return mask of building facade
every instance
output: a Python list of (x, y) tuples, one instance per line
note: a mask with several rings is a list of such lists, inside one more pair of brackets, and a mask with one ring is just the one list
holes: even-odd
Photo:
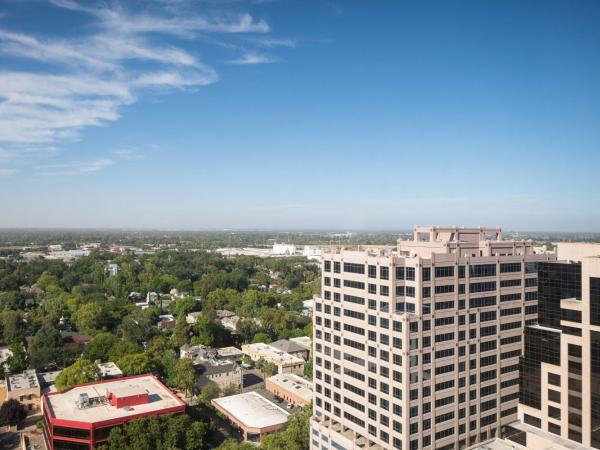
[(538, 323), (526, 327), (524, 336), (525, 344), (524, 354), (521, 360), (521, 387), (519, 409), (519, 422), (504, 430), (506, 438), (527, 447), (543, 448), (543, 441), (548, 442), (555, 448), (577, 448), (577, 443), (587, 448), (600, 448), (600, 244), (574, 244), (567, 243), (558, 245), (556, 262), (547, 262), (539, 265)]
[(531, 241), (504, 240), (499, 228), (461, 228), (415, 227), (412, 241), (398, 241), (396, 248), (328, 249), (322, 253), (322, 298), (316, 301), (314, 315), (314, 413), (311, 422), (311, 449), (450, 449), (467, 447), (499, 434), (500, 427), (516, 420), (519, 384), (519, 360), (523, 346), (523, 328), (537, 320), (537, 264), (554, 258), (546, 254), (535, 255)]
[(153, 415), (175, 414), (185, 412), (185, 403), (151, 374), (133, 376), (78, 385), (61, 392), (52, 392), (43, 396), (43, 432), (49, 450), (93, 450), (99, 444), (107, 441), (111, 430), (132, 420)]

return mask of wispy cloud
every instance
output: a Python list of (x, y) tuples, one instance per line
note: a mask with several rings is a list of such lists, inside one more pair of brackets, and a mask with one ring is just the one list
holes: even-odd
[(296, 48), (296, 41), (291, 39), (285, 39), (262, 37), (252, 37), (247, 40), (259, 46), (268, 48), (281, 47)]
[[(13, 149), (59, 145), (66, 141), (78, 140), (86, 127), (104, 126), (120, 119), (122, 107), (135, 102), (149, 90), (190, 89), (215, 83), (219, 78), (217, 71), (203, 61), (199, 55), (181, 46), (181, 39), (188, 41), (211, 34), (220, 35), (261, 35), (270, 31), (268, 23), (249, 14), (216, 14), (191, 12), (183, 7), (173, 7), (172, 2), (157, 2), (146, 4), (142, 10), (133, 12), (125, 3), (85, 2), (69, 0), (50, 0), (51, 4), (73, 14), (85, 15), (91, 22), (80, 36), (68, 38), (36, 35), (0, 28), (0, 54), (23, 62), (34, 61), (38, 63), (23, 70), (0, 70), (0, 143)], [(234, 45), (234, 51), (244, 52), (241, 57), (231, 62), (237, 64), (257, 64), (275, 62), (275, 58)], [(259, 47), (291, 46), (290, 42), (273, 40), (256, 40), (254, 46)]]
[(247, 52), (241, 56), (241, 58), (228, 61), (230, 64), (243, 65), (248, 65), (265, 64), (277, 62), (278, 60), (265, 55), (253, 52)]
[(128, 149), (120, 149), (112, 152), (115, 158), (126, 161), (136, 161), (144, 159), (145, 157), (144, 155), (134, 150)]
[(113, 159), (104, 158), (85, 162), (77, 162), (65, 164), (55, 164), (38, 166), (37, 171), (38, 175), (60, 175), (64, 176), (71, 175), (76, 175), (100, 171), (116, 163)]

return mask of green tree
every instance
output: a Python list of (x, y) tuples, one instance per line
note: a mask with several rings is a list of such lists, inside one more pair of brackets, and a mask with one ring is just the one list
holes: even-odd
[(245, 442), (241, 443), (233, 439), (226, 439), (218, 448), (217, 446), (217, 450), (253, 450), (257, 448), (253, 446), (252, 445)]
[(184, 315), (179, 315), (177, 319), (175, 328), (171, 337), (172, 343), (174, 347), (179, 348), (183, 345), (187, 343), (189, 339), (189, 327), (187, 323)]
[(150, 338), (153, 332), (151, 311), (147, 310), (136, 310), (131, 314), (124, 317), (119, 328), (120, 335), (125, 339), (140, 344)]
[(101, 360), (106, 362), (109, 358), (109, 352), (119, 340), (116, 336), (108, 332), (98, 333), (85, 347), (83, 353), (85, 358), (92, 361)]
[(140, 353), (140, 347), (136, 344), (132, 342), (120, 339), (109, 349), (108, 355), (108, 360), (115, 362), (120, 359), (126, 355)]
[(194, 344), (199, 344), (211, 347), (221, 347), (230, 343), (230, 334), (223, 326), (220, 322), (203, 315), (192, 327), (194, 337), (191, 342)]
[(176, 365), (176, 371), (175, 375), (173, 379), (173, 385), (178, 388), (182, 390), (187, 394), (193, 392), (196, 382), (196, 371), (194, 367), (193, 363), (190, 359), (186, 358), (180, 358)]
[(27, 411), (24, 405), (19, 402), (15, 399), (9, 399), (3, 403), (0, 407), (0, 426), (11, 425), (16, 425), (22, 421), (27, 415)]
[(4, 310), (2, 313), (2, 322), (4, 342), (10, 345), (23, 342), (25, 330), (25, 325), (22, 313), (17, 311), (9, 310)]
[(152, 371), (162, 373), (161, 360), (164, 354), (168, 350), (172, 350), (172, 345), (168, 338), (164, 336), (160, 335), (153, 338), (147, 343), (146, 348), (146, 353), (148, 357), (150, 367)]
[(244, 343), (247, 343), (252, 341), (254, 337), (258, 332), (258, 327), (254, 320), (250, 319), (242, 319), (237, 322), (236, 327), (236, 332), (241, 338)]
[(97, 332), (105, 321), (104, 310), (100, 304), (96, 303), (89, 303), (79, 306), (73, 315), (73, 319), (78, 329), (82, 332), (89, 334), (93, 334)]
[(284, 430), (276, 434), (267, 435), (262, 442), (260, 446), (261, 450), (308, 450), (309, 446), (309, 422), (312, 411), (312, 405), (310, 404), (305, 406), (302, 410), (289, 416), (288, 421)]
[(144, 353), (139, 353), (137, 354), (132, 354), (126, 355), (119, 359), (116, 363), (121, 370), (125, 376), (134, 375), (144, 374), (149, 372), (149, 363), (148, 356)]
[(71, 386), (99, 380), (100, 378), (100, 371), (96, 364), (86, 359), (79, 359), (70, 366), (64, 369), (57, 377), (55, 381), (56, 388), (60, 391), (67, 389)]
[(312, 354), (311, 354), (306, 362), (304, 366), (304, 375), (307, 379), (312, 380), (313, 374), (313, 361)]
[(261, 332), (257, 332), (254, 336), (252, 343), (265, 343), (267, 344), (272, 342), (271, 338), (268, 334)]
[(10, 346), (10, 350), (13, 354), (7, 358), (7, 363), (10, 373), (19, 373), (24, 371), (27, 367), (27, 354), (22, 344), (20, 343), (15, 343)]
[(174, 386), (177, 367), (177, 364), (179, 360), (175, 351), (171, 349), (165, 351), (161, 360), (161, 372), (166, 381), (169, 386)]
[(211, 428), (209, 424), (204, 421), (194, 421), (190, 416), (184, 414), (180, 415), (152, 416), (130, 421), (124, 426), (112, 428), (108, 442), (103, 448), (107, 450), (127, 450), (131, 449), (142, 450), (168, 450), (172, 449), (189, 450), (200, 450), (206, 447)]
[(207, 405), (210, 405), (211, 400), (220, 396), (220, 388), (214, 383), (209, 383), (202, 387), (199, 395), (200, 401)]
[(29, 366), (36, 369), (41, 369), (49, 365), (49, 364), (59, 362), (62, 356), (62, 352), (63, 346), (62, 337), (58, 331), (49, 324), (45, 324), (37, 332), (29, 343)]

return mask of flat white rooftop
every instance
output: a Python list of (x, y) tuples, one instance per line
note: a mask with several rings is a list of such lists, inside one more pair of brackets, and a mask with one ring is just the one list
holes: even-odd
[(119, 368), (114, 362), (107, 362), (105, 363), (98, 363), (98, 367), (100, 370), (102, 378), (111, 377), (119, 377), (123, 375), (122, 371)]
[(12, 374), (7, 377), (7, 390), (10, 392), (20, 390), (40, 389), (40, 387), (36, 372), (37, 371), (33, 370), (27, 370), (22, 373), (18, 374)]
[(266, 360), (276, 364), (291, 365), (303, 364), (304, 360), (298, 357), (289, 354), (263, 343), (255, 343), (251, 344), (247, 344), (241, 348), (246, 352), (252, 352), (257, 354)]
[(282, 424), (286, 423), (290, 414), (259, 394), (254, 392), (248, 392), (240, 394), (215, 399), (211, 401), (217, 405), (230, 416), (236, 419), (247, 428), (256, 428), (260, 429)]
[(312, 391), (313, 387), (311, 382), (299, 376), (292, 374), (282, 373), (284, 374), (277, 374), (268, 378), (269, 381), (283, 389), (299, 397), (308, 402), (312, 401)]
[[(80, 386), (76, 386), (66, 391), (47, 396), (47, 402), (53, 417), (59, 419), (90, 423), (131, 416), (152, 412), (156, 412), (166, 409), (185, 405), (180, 399), (151, 375), (124, 378)], [(118, 408), (108, 403), (79, 409), (78, 403), (81, 394), (86, 394), (90, 397), (105, 397), (109, 392), (121, 395), (135, 395), (146, 392), (149, 394), (149, 403), (126, 407)]]

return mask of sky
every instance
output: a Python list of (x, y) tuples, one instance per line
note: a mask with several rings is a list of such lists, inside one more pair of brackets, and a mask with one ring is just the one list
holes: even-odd
[(20, 227), (214, 229), (408, 229), (414, 225), (501, 226), (507, 230), (600, 232), (600, 1), (504, 1), (170, 0), (138, 1), (0, 0), (0, 228)]

